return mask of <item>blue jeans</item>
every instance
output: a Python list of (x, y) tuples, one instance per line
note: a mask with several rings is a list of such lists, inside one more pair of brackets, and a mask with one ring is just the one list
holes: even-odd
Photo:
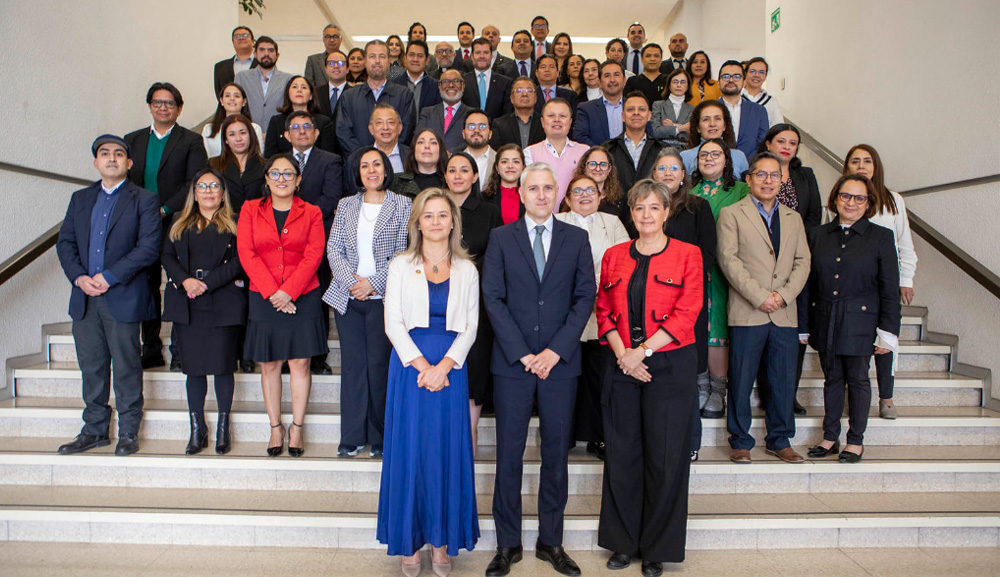
[(765, 443), (767, 449), (780, 450), (790, 446), (790, 438), (794, 437), (795, 429), (793, 402), (795, 391), (798, 338), (797, 327), (780, 327), (770, 324), (748, 327), (730, 326), (730, 356), (727, 425), (730, 435), (729, 442), (733, 449), (752, 449), (756, 442), (749, 432), (751, 424), (751, 393), (761, 362), (766, 366), (770, 390), (766, 396), (765, 421), (767, 432)]

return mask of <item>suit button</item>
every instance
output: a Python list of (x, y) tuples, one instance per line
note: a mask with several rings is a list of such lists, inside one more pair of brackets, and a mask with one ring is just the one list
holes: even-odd
[(282, 251), (282, 247), (278, 247), (278, 251)]
[(845, 236), (848, 235), (849, 235), (850, 231), (846, 229), (844, 231)]
[(773, 250), (769, 250), (769, 255), (773, 255), (774, 254)]
[(835, 274), (834, 277), (834, 279), (839, 279), (839, 274)]
[(283, 265), (279, 265), (278, 267), (279, 269), (283, 269)]
[(538, 305), (541, 306), (545, 305), (544, 304), (544, 301), (538, 301)]
[(288, 229), (284, 229), (283, 232), (283, 234), (287, 234), (288, 233)]
[(834, 296), (837, 296), (839, 294), (838, 291), (834, 290), (833, 293)]
[(814, 306), (816, 305), (816, 302), (812, 302), (811, 305)]
[(776, 274), (774, 276), (773, 274), (773, 279), (777, 279), (778, 278)]
[(840, 262), (841, 261), (841, 257), (837, 257), (836, 260), (836, 262)]
[(841, 247), (842, 249), (846, 249), (846, 244), (842, 244)]
[(866, 311), (867, 309), (867, 307), (863, 305), (861, 308), (862, 311)]
[(534, 326), (532, 330), (537, 332), (539, 329), (539, 327), (538, 326)]

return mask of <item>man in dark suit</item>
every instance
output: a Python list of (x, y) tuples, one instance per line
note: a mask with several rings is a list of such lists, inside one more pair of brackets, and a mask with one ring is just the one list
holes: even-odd
[[(301, 177), (298, 194), (303, 200), (319, 207), (323, 215), (325, 235), (328, 239), (336, 209), (342, 195), (343, 173), (343, 162), (339, 155), (316, 148), (315, 144), (319, 134), (312, 115), (304, 111), (295, 111), (286, 120), (285, 137), (292, 145), (292, 155), (299, 166)], [(311, 370), (313, 374), (332, 375), (332, 369), (326, 362), (326, 354), (311, 358)], [(317, 272), (321, 286), (328, 286), (333, 278), (327, 259), (323, 259)], [(324, 305), (324, 327), (329, 331), (329, 314), (328, 307)]]
[(528, 77), (522, 76), (513, 81), (510, 98), (514, 109), (511, 113), (500, 117), (493, 121), (490, 145), (495, 151), (504, 145), (510, 143), (518, 144), (522, 149), (546, 139), (540, 119), (540, 113), (536, 112), (535, 105), (537, 99), (536, 86)]
[(365, 45), (366, 70), (368, 77), (367, 81), (348, 90), (340, 99), (336, 130), (337, 136), (345, 155), (349, 155), (360, 147), (373, 144), (374, 140), (367, 127), (372, 111), (377, 103), (385, 102), (391, 104), (397, 111), (402, 119), (402, 140), (407, 142), (412, 134), (415, 122), (412, 93), (407, 88), (386, 81), (389, 64), (387, 44), (380, 40), (372, 40)]
[[(368, 128), (375, 141), (375, 147), (385, 153), (388, 158), (394, 174), (399, 174), (405, 172), (403, 164), (409, 153), (409, 147), (398, 142), (401, 131), (401, 120), (395, 109), (389, 104), (381, 103), (376, 105), (369, 122)], [(362, 149), (358, 149), (344, 160), (344, 178), (343, 195), (351, 195), (358, 191), (356, 180), (358, 172), (358, 164)]]
[(637, 22), (635, 22), (629, 26), (627, 33), (629, 48), (626, 54), (623, 62), (625, 67), (636, 76), (641, 75), (644, 70), (644, 66), (641, 53), (646, 40), (646, 36), (643, 25)]
[(492, 231), (485, 257), (482, 287), (484, 305), (496, 332), (491, 367), (494, 376), (497, 431), (497, 468), (493, 505), (498, 551), (486, 570), (486, 577), (507, 575), (511, 564), (521, 560), (521, 496), (523, 456), (533, 406), (536, 402), (543, 430), (538, 505), (539, 528), (535, 557), (550, 562), (561, 575), (580, 575), (580, 569), (562, 548), (563, 514), (567, 500), (567, 457), (572, 438), (573, 407), (581, 368), (579, 339), (594, 307), (596, 292), (592, 255), (586, 231), (555, 219), (552, 213), (558, 190), (555, 171), (543, 162), (526, 167), (521, 177), (520, 195), (526, 211), (524, 218)]
[(317, 95), (317, 102), (323, 114), (336, 122), (337, 104), (340, 98), (349, 87), (346, 81), (348, 71), (347, 64), (347, 56), (342, 52), (338, 50), (327, 54), (325, 69), (325, 80), (322, 84), (316, 85)]
[(599, 71), (600, 85), (603, 97), (585, 102), (578, 106), (571, 133), (572, 140), (591, 146), (600, 144), (618, 137), (624, 129), (623, 119), (623, 91), (625, 84), (624, 70), (620, 62), (609, 60), (601, 64)]
[(531, 29), (532, 40), (531, 59), (537, 61), (543, 54), (552, 54), (551, 44), (546, 38), (549, 31), (549, 24), (547, 20), (544, 16), (539, 15), (532, 20)]
[(323, 30), (323, 37), (324, 51), (319, 53), (313, 54), (308, 57), (303, 75), (316, 87), (323, 85), (326, 81), (326, 74), (325, 69), (331, 53), (340, 51), (342, 36), (341, 30), (335, 24), (327, 24)]
[(440, 94), (442, 98), (441, 103), (422, 109), (414, 135), (427, 128), (433, 129), (444, 137), (444, 145), (447, 150), (453, 152), (464, 147), (464, 140), (462, 136), (464, 121), (470, 107), (462, 103), (465, 84), (458, 70), (447, 70), (442, 74), (439, 84)]
[[(489, 41), (492, 53), (491, 58), (490, 67), (493, 71), (512, 79), (516, 78), (519, 74), (514, 61), (498, 52), (498, 48), (500, 40), (500, 33), (498, 27), (489, 24), (482, 29), (482, 37)], [(475, 70), (474, 62), (472, 60), (463, 62), (463, 72), (467, 73)]]
[(475, 38), (475, 28), (468, 22), (462, 21), (457, 28), (457, 36), (459, 43), (459, 47), (456, 51), (456, 63), (461, 71), (465, 61), (471, 60), (472, 43)]
[(511, 47), (514, 58), (513, 63), (517, 72), (515, 77), (520, 76), (525, 76), (530, 78), (534, 78), (535, 72), (535, 62), (532, 53), (532, 38), (530, 34), (527, 30), (520, 30), (514, 33), (511, 43)]
[(538, 87), (537, 91), (536, 110), (540, 113), (545, 103), (552, 98), (558, 97), (566, 100), (570, 105), (571, 113), (575, 116), (578, 100), (577, 93), (567, 88), (557, 86), (558, 74), (558, 67), (555, 57), (547, 53), (535, 61), (535, 74)]
[[(187, 196), (187, 188), (194, 175), (207, 165), (207, 156), (201, 136), (176, 124), (183, 107), (183, 99), (178, 89), (169, 83), (156, 82), (148, 90), (146, 100), (153, 119), (152, 125), (127, 134), (124, 138), (130, 148), (132, 163), (127, 175), (131, 182), (158, 195), (165, 232), (172, 214), (182, 210)], [(148, 271), (148, 279), (155, 303), (156, 316), (142, 323), (142, 365), (147, 369), (164, 365), (160, 335), (160, 263), (158, 257)], [(171, 351), (171, 370), (180, 371), (179, 352), (172, 338)]]
[(490, 67), (492, 51), (488, 40), (484, 38), (477, 38), (472, 45), (472, 60), (474, 64), (474, 71), (463, 75), (463, 79), (468, 90), (464, 92), (463, 103), (473, 108), (479, 108), (485, 111), (490, 121), (513, 110), (510, 99), (511, 79), (506, 76), (494, 72)]
[(101, 180), (73, 194), (56, 245), (58, 258), (65, 274), (72, 284), (69, 312), (73, 320), (73, 333), (82, 379), (84, 428), (73, 441), (59, 447), (59, 454), (71, 454), (110, 444), (109, 433), (112, 411), (108, 404), (112, 382), (111, 371), (113, 366), (119, 438), (116, 455), (128, 455), (138, 451), (138, 435), (143, 405), (141, 361), (139, 351), (140, 322), (152, 318), (155, 314), (148, 276), (151, 265), (158, 260), (161, 243), (161, 225), (156, 195), (125, 180), (131, 165), (129, 144), (117, 136), (105, 135), (96, 139), (92, 146), (95, 167), (101, 175)]
[(235, 56), (218, 61), (214, 67), (214, 94), (218, 97), (225, 85), (234, 81), (236, 72), (256, 67), (257, 63), (254, 57), (254, 37), (252, 32), (248, 27), (239, 26), (232, 31), (232, 41), (235, 52)]
[(425, 70), (429, 55), (427, 44), (421, 40), (415, 40), (408, 43), (404, 59), (406, 71), (390, 81), (394, 83), (409, 89), (413, 95), (414, 107), (414, 114), (419, 117), (419, 111), (424, 108), (441, 102), (437, 80), (426, 74)]
[(686, 68), (687, 64), (686, 53), (689, 46), (686, 36), (682, 33), (677, 33), (672, 36), (669, 41), (668, 49), (670, 53), (670, 57), (664, 59), (660, 66), (660, 70), (663, 74), (667, 74), (675, 68)]
[(720, 99), (729, 110), (733, 123), (733, 128), (736, 133), (736, 147), (745, 154), (748, 160), (754, 156), (760, 143), (764, 138), (769, 128), (769, 122), (766, 109), (762, 106), (742, 97), (742, 90), (745, 78), (741, 63), (731, 60), (724, 63), (719, 71), (718, 80), (723, 95)]
[(436, 79), (440, 79), (441, 74), (446, 70), (451, 69), (462, 71), (462, 63), (456, 56), (456, 52), (450, 43), (442, 41), (435, 46), (434, 59), (438, 65), (430, 72), (430, 76)]
[[(625, 96), (623, 109), (624, 129), (623, 134), (603, 144), (608, 148), (622, 190), (627, 193), (639, 180), (650, 177), (658, 155), (665, 145), (650, 135), (649, 128), (651, 113), (649, 103), (641, 92), (636, 91)], [(629, 210), (625, 210), (621, 216), (623, 223), (631, 235), (638, 235)]]

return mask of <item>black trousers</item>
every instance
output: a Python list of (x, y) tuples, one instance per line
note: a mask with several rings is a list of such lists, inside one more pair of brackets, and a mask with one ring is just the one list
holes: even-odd
[(879, 392), (879, 399), (892, 399), (894, 388), (894, 376), (892, 373), (892, 361), (893, 355), (889, 353), (887, 354), (875, 355), (876, 376)]
[(602, 388), (607, 370), (612, 366), (609, 359), (611, 352), (609, 347), (603, 345), (597, 340), (581, 342), (581, 358), (582, 370), (577, 390), (574, 419), (574, 440), (586, 442), (604, 442), (604, 437), (602, 417), (601, 396)]
[(870, 364), (870, 356), (845, 356), (820, 353), (820, 359), (825, 378), (824, 387), (824, 398), (825, 414), (823, 424), (824, 440), (837, 442), (841, 432), (841, 419), (843, 414), (846, 394), (848, 403), (849, 417), (849, 428), (846, 438), (848, 444), (862, 445), (864, 433), (866, 429), (871, 401), (871, 387), (868, 372)]
[[(88, 297), (85, 318), (73, 322), (72, 328), (78, 360), (82, 375), (82, 393), (85, 406), (83, 413), (84, 426), (81, 432), (89, 435), (108, 436), (112, 412), (109, 401), (112, 382), (115, 390), (119, 437), (125, 433), (137, 435), (140, 426), (144, 401), (139, 337), (140, 323), (136, 322), (127, 323), (116, 321), (110, 313), (105, 296)], [(113, 382), (111, 378), (112, 368), (114, 372)]]
[(392, 348), (384, 328), (384, 304), (379, 298), (365, 301), (350, 300), (344, 315), (337, 313), (335, 318), (341, 346), (341, 435), (340, 446), (345, 447), (358, 447), (368, 444), (381, 447), (383, 442), (389, 360)]
[(604, 411), (607, 455), (605, 463), (598, 540), (598, 545), (612, 551), (640, 557), (645, 561), (680, 562), (684, 560), (688, 509), (688, 490), (690, 471), (690, 421), (697, 396), (696, 380), (697, 352), (695, 346), (687, 346), (676, 350), (655, 354), (645, 361), (653, 381), (642, 383), (616, 369), (611, 377), (609, 402)]
[(541, 463), (538, 495), (539, 543), (549, 546), (562, 546), (563, 517), (568, 497), (568, 464), (567, 459), (572, 433), (574, 406), (577, 390), (577, 378), (541, 380), (527, 372), (525, 377), (511, 378), (494, 375), (494, 398), (497, 432), (497, 460), (492, 513), (496, 524), (497, 543), (498, 547), (515, 547), (521, 545), (522, 513), (521, 491), (524, 453), (532, 409), (537, 395), (541, 442)]
[[(317, 276), (322, 290), (325, 291), (330, 285), (332, 281), (332, 272), (327, 258), (323, 258), (317, 272)], [(330, 313), (331, 307), (326, 303), (322, 301), (322, 313), (323, 323), (328, 340), (329, 339), (330, 325)], [(327, 361), (328, 353), (315, 356), (311, 360), (318, 363)], [(327, 231), (326, 237), (329, 238), (329, 231)]]

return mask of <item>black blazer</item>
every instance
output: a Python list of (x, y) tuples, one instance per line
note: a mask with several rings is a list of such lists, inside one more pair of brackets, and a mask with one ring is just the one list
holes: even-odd
[[(159, 215), (159, 199), (152, 193), (129, 182), (121, 184), (120, 197), (114, 207), (105, 244), (105, 269), (119, 281), (105, 292), (107, 305), (114, 319), (119, 322), (138, 322), (155, 318), (156, 314), (148, 281), (149, 267), (159, 259), (161, 228), (161, 219)], [(56, 242), (56, 252), (65, 274), (72, 284), (78, 277), (89, 274), (89, 247), (92, 213), (99, 194), (103, 194), (100, 181), (73, 193)], [(83, 290), (73, 284), (69, 305), (69, 314), (75, 320), (83, 319), (89, 299)]]
[[(516, 78), (520, 75), (515, 60), (498, 53), (496, 58), (491, 66), (491, 70), (495, 73), (501, 74), (512, 80)], [(463, 75), (475, 71), (473, 60), (471, 59), (462, 62), (462, 69)]]
[[(175, 124), (168, 137), (161, 159), (157, 179), (158, 193), (161, 205), (165, 205), (174, 213), (180, 212), (183, 208), (187, 195), (189, 183), (197, 172), (207, 166), (207, 156), (202, 136)], [(129, 180), (137, 186), (145, 188), (144, 175), (147, 150), (150, 137), (151, 127), (145, 127), (127, 134), (124, 138), (130, 148), (130, 156), (134, 164), (128, 173)]]
[[(214, 93), (217, 99), (222, 89), (226, 84), (234, 82), (235, 74), (233, 66), (234, 64), (235, 55), (218, 62), (214, 65)], [(251, 64), (251, 68), (256, 68), (258, 64), (255, 57)]]
[[(519, 121), (515, 111), (495, 119), (492, 123), (492, 135), (490, 141), (490, 146), (495, 150), (499, 149), (503, 145), (511, 143), (521, 145), (519, 125)], [(529, 132), (529, 146), (538, 143), (545, 139), (545, 135), (540, 122), (540, 115), (537, 111), (532, 114)]]
[(899, 297), (899, 275), (894, 236), (891, 230), (873, 224), (866, 218), (862, 218), (845, 231), (841, 229), (839, 217), (831, 222), (806, 231), (811, 253), (811, 270), (807, 286), (809, 305), (806, 310), (810, 345), (819, 352), (850, 356), (872, 356), (877, 327), (898, 336), (901, 322), (901, 307)]
[(802, 217), (806, 230), (819, 226), (821, 222), (822, 201), (819, 193), (817, 181), (812, 169), (798, 164), (794, 167), (789, 169), (790, 177), (795, 188), (798, 201), (798, 212)]
[[(666, 232), (669, 237), (697, 246), (701, 251), (703, 263), (703, 286), (708, 287), (710, 269), (717, 259), (717, 239), (716, 222), (712, 214), (711, 207), (707, 200), (691, 195), (693, 203), (690, 208), (681, 208), (670, 214), (666, 224)], [(709, 290), (704, 290), (703, 295), (703, 305), (695, 324), (695, 345), (698, 352), (698, 371), (702, 372), (707, 369), (708, 341), (708, 308)], [(635, 226), (629, 217), (629, 226)]]
[(520, 359), (528, 354), (538, 354), (548, 347), (561, 357), (550, 373), (550, 378), (558, 380), (576, 377), (581, 371), (579, 340), (594, 308), (596, 293), (593, 259), (587, 231), (554, 218), (552, 236), (543, 277), (539, 278), (524, 218), (493, 230), (487, 246), (482, 278), (483, 303), (487, 310), (495, 335), (491, 366), (494, 375), (510, 378), (526, 378)]
[[(284, 136), (286, 122), (288, 115), (279, 113), (273, 116), (270, 120), (266, 131), (263, 154), (266, 159), (277, 154), (292, 152), (292, 145)], [(315, 147), (328, 152), (336, 153), (339, 145), (337, 141), (333, 122), (326, 116), (319, 113), (313, 116), (318, 132)]]
[(199, 233), (192, 229), (187, 229), (177, 241), (171, 241), (168, 234), (164, 244), (161, 259), (167, 278), (163, 296), (163, 320), (184, 324), (190, 324), (190, 300), (182, 284), (185, 279), (194, 277), (195, 273), (189, 265), (191, 254), (190, 240), (193, 234), (207, 235), (211, 244), (211, 267), (202, 281), (208, 286), (207, 291), (196, 298), (208, 300), (211, 306), (212, 326), (225, 326), (242, 325), (246, 322), (247, 299), (246, 289), (235, 284), (244, 277), (237, 252), (236, 235), (231, 233), (220, 233), (212, 226)]
[(491, 230), (503, 226), (499, 206), (485, 201), (478, 196), (470, 194), (460, 208), (462, 221), (462, 241), (476, 265), (477, 269), (481, 274)]
[(320, 208), (323, 215), (325, 232), (329, 233), (337, 206), (343, 194), (342, 190), (343, 180), (343, 162), (340, 156), (314, 147), (309, 154), (299, 187), (298, 196), (303, 200)]
[[(419, 115), (419, 111), (425, 107), (434, 105), (442, 102), (438, 80), (425, 73), (424, 79), (420, 81), (421, 88), (420, 97), (420, 101), (415, 103), (415, 112)], [(409, 89), (408, 73), (405, 72), (389, 81), (403, 87)]]
[[(570, 103), (571, 113), (575, 118), (578, 102), (578, 94), (569, 88), (561, 87), (557, 87), (556, 90), (555, 96), (566, 100)], [(542, 109), (546, 101), (545, 100), (544, 95), (540, 86), (536, 86), (536, 111), (541, 112)], [(466, 89), (468, 92), (468, 83)]]
[[(510, 98), (512, 82), (510, 78), (493, 71), (490, 76), (490, 83), (487, 89), (487, 95), (486, 106), (483, 108), (490, 122), (499, 117), (513, 111), (513, 105)], [(481, 108), (478, 87), (477, 73), (474, 71), (463, 75), (465, 86), (463, 97), (463, 103), (472, 108)]]
[(260, 198), (264, 195), (265, 178), (263, 164), (257, 158), (249, 157), (244, 172), (240, 174), (238, 162), (231, 162), (227, 164), (223, 173), (225, 180), (226, 188), (233, 206), (233, 210), (238, 213), (245, 201)]
[[(627, 194), (634, 184), (639, 180), (650, 177), (658, 152), (664, 148), (664, 144), (648, 135), (640, 157), (638, 169), (636, 169), (624, 141), (627, 133), (623, 133), (617, 137), (604, 143), (604, 145), (610, 152), (622, 190)], [(623, 213), (623, 222), (626, 220)], [(628, 217), (630, 224), (632, 218)]]

